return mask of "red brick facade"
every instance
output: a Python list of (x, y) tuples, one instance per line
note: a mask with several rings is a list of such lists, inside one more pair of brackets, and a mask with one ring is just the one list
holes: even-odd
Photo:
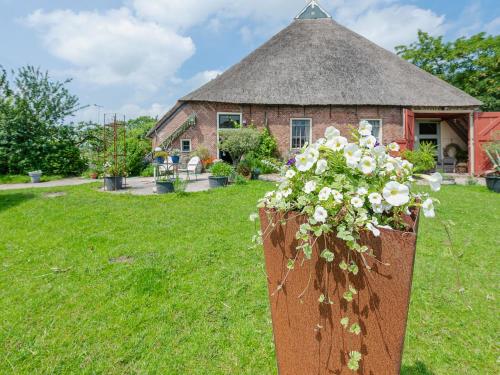
[(252, 123), (259, 128), (264, 127), (266, 120), (271, 132), (277, 140), (281, 156), (286, 158), (289, 154), (291, 145), (291, 130), (290, 119), (295, 118), (312, 118), (312, 135), (313, 141), (323, 136), (325, 129), (332, 125), (338, 128), (344, 136), (349, 134), (349, 125), (357, 125), (362, 119), (382, 119), (382, 142), (386, 144), (403, 138), (403, 119), (402, 108), (392, 107), (354, 106), (350, 107), (324, 106), (309, 106), (305, 107), (289, 106), (241, 105), (200, 102), (191, 102), (180, 109), (170, 120), (167, 124), (158, 130), (156, 136), (153, 135), (153, 147), (160, 144), (194, 112), (197, 117), (196, 125), (189, 129), (173, 143), (172, 147), (180, 148), (180, 139), (190, 139), (192, 151), (202, 145), (209, 149), (213, 157), (217, 157), (217, 112), (242, 113), (242, 122), (248, 124)]

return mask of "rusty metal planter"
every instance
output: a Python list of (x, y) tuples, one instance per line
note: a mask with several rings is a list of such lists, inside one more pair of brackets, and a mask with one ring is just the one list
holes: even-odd
[[(319, 238), (314, 246), (312, 259), (303, 261), (303, 254), (299, 253), (295, 268), (287, 274), (287, 260), (295, 258), (297, 242), (295, 236), (299, 226), (305, 219), (295, 213), (281, 214), (262, 209), (260, 213), (262, 232), (273, 228), (269, 235), (264, 237), (264, 248), (278, 369), (280, 375), (352, 374), (347, 365), (349, 351), (356, 350), (363, 354), (357, 374), (376, 375), (399, 375), (408, 313), (418, 226), (418, 212), (405, 219), (413, 229), (409, 232), (381, 229), (381, 237), (374, 237), (370, 232), (362, 235), (361, 242), (373, 249), (375, 257), (365, 256), (367, 264), (371, 267), (371, 272), (363, 266), (363, 260), (358, 257), (359, 273), (355, 276), (349, 273), (349, 281), (338, 266), (341, 261), (345, 260), (348, 252), (344, 243), (332, 234)], [(351, 334), (341, 326), (340, 321), (345, 316), (349, 317), (351, 323), (358, 322), (361, 327), (361, 335)], [(351, 303), (347, 303), (342, 297), (350, 282), (358, 291)], [(335, 260), (330, 264), (318, 256), (324, 247), (335, 253)], [(333, 301), (333, 305), (317, 302), (321, 294), (325, 294)], [(281, 225), (278, 220), (287, 219), (286, 225)], [(269, 226), (274, 221), (275, 227)]]

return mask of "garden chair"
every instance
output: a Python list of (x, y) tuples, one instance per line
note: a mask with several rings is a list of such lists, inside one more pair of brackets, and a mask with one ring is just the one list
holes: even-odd
[(441, 164), (444, 173), (455, 173), (456, 165), (457, 162), (455, 158), (451, 157), (444, 157), (442, 160), (442, 166)]
[(200, 162), (200, 158), (196, 156), (190, 159), (186, 167), (186, 168), (179, 169), (178, 172), (181, 172), (186, 173), (187, 179), (188, 181), (190, 178), (190, 174), (194, 174), (195, 175), (195, 179), (197, 180), (198, 170), (198, 166)]

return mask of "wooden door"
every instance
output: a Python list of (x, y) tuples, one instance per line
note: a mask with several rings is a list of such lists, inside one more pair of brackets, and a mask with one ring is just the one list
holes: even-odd
[(500, 112), (477, 112), (474, 116), (474, 156), (475, 174), (480, 175), (487, 171), (492, 169), (492, 165), (484, 149), (484, 145), (492, 141), (496, 137), (499, 142), (500, 130)]

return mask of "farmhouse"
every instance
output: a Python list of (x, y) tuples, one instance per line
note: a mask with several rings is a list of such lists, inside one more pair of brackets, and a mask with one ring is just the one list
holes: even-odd
[(286, 157), (307, 143), (321, 137), (328, 126), (335, 125), (344, 135), (349, 134), (349, 127), (367, 119), (372, 125), (374, 134), (383, 145), (396, 141), (404, 148), (414, 149), (422, 141), (435, 143), (440, 161), (450, 153), (465, 155), (470, 173), (479, 172), (482, 160), (474, 160), (475, 133), (474, 121), (480, 122), (482, 114), (476, 113), (481, 102), (467, 94), (337, 23), (315, 1), (311, 1), (291, 24), (241, 61), (208, 83), (178, 100), (174, 107), (162, 117), (148, 135), (152, 139), (153, 147), (178, 148), (186, 154), (201, 146), (209, 149), (213, 157), (225, 159), (225, 155), (218, 150), (219, 129), (233, 128), (235, 122), (245, 126), (267, 127), (277, 139), (281, 156)]

